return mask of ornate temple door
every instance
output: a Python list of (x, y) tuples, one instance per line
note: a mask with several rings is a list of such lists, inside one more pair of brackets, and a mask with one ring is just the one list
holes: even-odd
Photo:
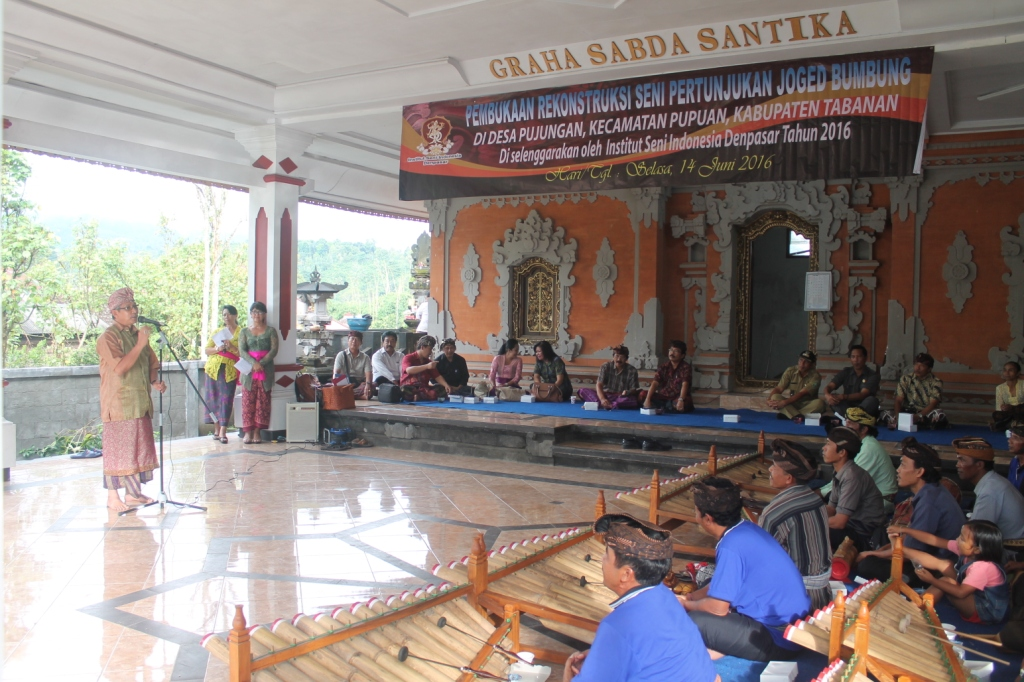
[(737, 319), (738, 349), (737, 359), (739, 384), (750, 386), (774, 385), (784, 370), (797, 362), (799, 352), (816, 347), (816, 315), (804, 311), (804, 289), (806, 272), (817, 270), (817, 228), (787, 211), (771, 211), (760, 216), (739, 231)]
[(511, 268), (510, 277), (511, 281), (509, 321), (509, 335), (518, 339), (523, 347), (530, 348), (539, 341), (544, 340), (554, 343), (558, 340), (558, 324), (560, 317), (560, 291), (558, 267), (544, 258), (534, 257), (525, 260)]

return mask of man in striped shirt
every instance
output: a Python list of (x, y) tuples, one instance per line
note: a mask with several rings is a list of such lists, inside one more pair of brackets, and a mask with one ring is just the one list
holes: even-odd
[(781, 439), (772, 441), (773, 463), (769, 468), (770, 485), (781, 492), (764, 508), (758, 524), (776, 539), (788, 553), (799, 570), (814, 609), (822, 608), (832, 600), (829, 584), (832, 555), (829, 542), (828, 517), (824, 500), (805, 484), (816, 477), (818, 464), (812, 452), (798, 443)]

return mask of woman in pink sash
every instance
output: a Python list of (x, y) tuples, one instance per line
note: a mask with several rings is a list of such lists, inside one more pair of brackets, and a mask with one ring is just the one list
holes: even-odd
[[(226, 304), (221, 311), (225, 326), (215, 333), (214, 337), (220, 337), (221, 341), (217, 344), (212, 337), (204, 351), (208, 358), (205, 368), (206, 379), (206, 402), (212, 414), (206, 414), (205, 423), (216, 423), (213, 437), (226, 445), (227, 441), (227, 425), (231, 415), (238, 377), (234, 362), (239, 359), (238, 350), (240, 328), (237, 322), (237, 308)], [(225, 331), (231, 338), (224, 339)]]
[(258, 301), (252, 304), (249, 311), (250, 326), (240, 332), (238, 345), (240, 358), (253, 366), (250, 372), (242, 374), (241, 380), (243, 385), (242, 402), (242, 428), (245, 433), (244, 443), (249, 444), (258, 444), (262, 442), (260, 432), (269, 428), (271, 407), (271, 393), (274, 383), (274, 359), (278, 351), (279, 339), (277, 330), (266, 325), (266, 305)]

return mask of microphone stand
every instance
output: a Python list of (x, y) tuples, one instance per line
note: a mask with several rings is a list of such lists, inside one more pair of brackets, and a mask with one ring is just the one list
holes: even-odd
[[(165, 473), (164, 459), (163, 392), (160, 392), (158, 400), (159, 414), (159, 437), (160, 441), (159, 450), (160, 488), (158, 499), (138, 507), (129, 509), (118, 514), (125, 515), (139, 509), (159, 504), (162, 511), (168, 503), (182, 509), (186, 507), (203, 511), (207, 511), (206, 507), (168, 499), (165, 490), (164, 471)], [(165, 336), (161, 323), (148, 322), (156, 327), (159, 337), (158, 341), (159, 353), (159, 381), (163, 382), (164, 375), (163, 352), (165, 346), (169, 351), (209, 415), (211, 412), (201, 393), (191, 378)]]

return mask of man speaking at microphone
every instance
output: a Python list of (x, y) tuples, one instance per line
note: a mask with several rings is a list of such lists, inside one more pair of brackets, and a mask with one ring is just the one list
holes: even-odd
[[(154, 501), (142, 494), (141, 485), (153, 479), (153, 470), (158, 467), (153, 435), (151, 388), (163, 393), (166, 389), (164, 382), (158, 380), (159, 361), (149, 344), (149, 329), (136, 327), (140, 314), (131, 288), (116, 290), (108, 299), (108, 307), (114, 322), (97, 340), (97, 349), (100, 360), (100, 406), (103, 425), (103, 487), (108, 490), (107, 507), (117, 512), (127, 511), (130, 507), (146, 504)], [(123, 502), (118, 491), (122, 488), (127, 489)]]

